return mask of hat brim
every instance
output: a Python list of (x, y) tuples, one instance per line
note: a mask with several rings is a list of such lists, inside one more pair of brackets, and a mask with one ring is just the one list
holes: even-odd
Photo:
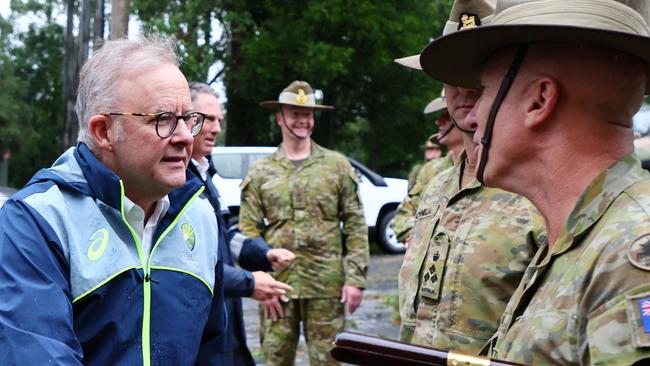
[(424, 114), (428, 114), (440, 111), (447, 108), (446, 100), (444, 98), (440, 97), (433, 100), (429, 103), (428, 103), (423, 112)]
[[(638, 57), (646, 63), (647, 82), (645, 94), (650, 93), (650, 37), (621, 32), (568, 26), (546, 25), (489, 25), (460, 31), (438, 38), (425, 47), (421, 54), (420, 63), (424, 71), (433, 78), (452, 85), (473, 88), (480, 88), (480, 74), (487, 59), (493, 52), (506, 47), (526, 43), (558, 43), (585, 44), (618, 50)], [(453, 57), (443, 58), (435, 56), (440, 54), (453, 55)]]
[(263, 108), (275, 111), (279, 109), (281, 105), (287, 105), (305, 108), (309, 108), (317, 110), (331, 110), (335, 108), (333, 106), (325, 105), (309, 105), (293, 103), (287, 103), (283, 102), (281, 103), (277, 101), (262, 101), (259, 105)]
[(418, 70), (422, 70), (422, 68), (420, 64), (420, 53), (415, 55), (400, 58), (394, 59), (394, 62), (398, 63), (400, 65), (409, 68)]

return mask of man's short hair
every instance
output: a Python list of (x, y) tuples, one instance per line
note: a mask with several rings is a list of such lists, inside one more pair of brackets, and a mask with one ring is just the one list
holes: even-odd
[[(117, 86), (120, 79), (130, 71), (157, 64), (172, 64), (178, 66), (180, 62), (175, 50), (176, 42), (174, 38), (155, 35), (148, 35), (135, 39), (121, 39), (104, 41), (102, 45), (87, 61), (81, 69), (76, 106), (76, 111), (79, 122), (79, 130), (78, 141), (86, 143), (90, 149), (94, 149), (94, 142), (89, 134), (88, 125), (91, 116), (101, 113), (110, 112), (116, 112), (119, 88)], [(117, 111), (121, 112), (150, 112), (148, 111)]]
[(218, 93), (212, 88), (207, 84), (202, 82), (190, 81), (189, 84), (191, 95), (192, 102), (194, 102), (197, 96), (202, 93), (206, 94), (211, 95), (218, 99), (219, 97)]

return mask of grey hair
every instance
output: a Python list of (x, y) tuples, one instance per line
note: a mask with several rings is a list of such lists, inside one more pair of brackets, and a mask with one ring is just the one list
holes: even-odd
[(81, 69), (76, 106), (76, 111), (79, 123), (79, 130), (78, 141), (86, 143), (90, 149), (94, 151), (95, 144), (89, 132), (88, 125), (90, 118), (94, 115), (109, 112), (134, 112), (132, 111), (116, 111), (119, 91), (116, 84), (124, 74), (155, 64), (171, 64), (179, 66), (180, 61), (175, 51), (176, 43), (174, 38), (155, 35), (149, 35), (134, 39), (121, 39), (105, 41), (101, 47), (88, 59)]
[(218, 99), (219, 97), (218, 93), (212, 88), (207, 84), (202, 82), (190, 81), (189, 84), (189, 90), (190, 88), (192, 102), (195, 102), (197, 96), (202, 93), (214, 96)]

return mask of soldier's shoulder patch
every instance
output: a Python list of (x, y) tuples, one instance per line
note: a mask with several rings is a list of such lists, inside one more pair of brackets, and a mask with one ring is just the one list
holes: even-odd
[(627, 253), (628, 258), (632, 265), (638, 268), (643, 270), (650, 271), (650, 233), (640, 237), (630, 244), (628, 248)]
[(632, 340), (635, 347), (650, 347), (650, 292), (646, 292), (641, 294), (626, 297), (626, 309), (629, 325), (632, 329)]

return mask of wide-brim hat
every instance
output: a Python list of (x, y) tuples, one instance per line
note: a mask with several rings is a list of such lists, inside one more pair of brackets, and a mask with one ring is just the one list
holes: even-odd
[(333, 106), (317, 104), (313, 89), (308, 82), (295, 80), (279, 94), (278, 100), (268, 101), (264, 101), (260, 103), (261, 107), (272, 110), (278, 110), (281, 105), (286, 105), (323, 110), (330, 110), (334, 108)]
[(446, 98), (445, 96), (444, 89), (442, 89), (441, 96), (430, 101), (425, 107), (423, 113), (426, 114), (434, 113), (447, 108)]
[[(446, 35), (431, 42), (422, 52), (419, 61), (424, 71), (433, 78), (449, 84), (471, 88), (480, 88), (480, 75), (483, 65), (491, 53), (505, 47), (527, 43), (561, 43), (582, 44), (618, 50), (638, 57), (646, 63), (648, 79), (646, 85), (646, 95), (650, 90), (650, 28), (646, 20), (650, 6), (648, 1), (632, 1), (628, 6), (620, 0), (498, 0), (494, 17), (489, 25)], [(439, 54), (454, 55), (450, 58), (440, 58)]]
[[(455, 0), (452, 7), (449, 18), (444, 27), (442, 34), (443, 36), (457, 32), (458, 30), (462, 30), (486, 25), (490, 23), (495, 11), (495, 0)], [(418, 70), (423, 70), (420, 61), (420, 54), (394, 59), (394, 61), (399, 64), (406, 67)], [(457, 57), (452, 54), (439, 54), (438, 57), (444, 57), (453, 60)]]

